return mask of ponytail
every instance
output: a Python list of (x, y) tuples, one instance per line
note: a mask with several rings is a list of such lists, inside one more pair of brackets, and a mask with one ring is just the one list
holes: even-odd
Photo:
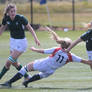
[(58, 44), (60, 44), (63, 49), (67, 49), (70, 45), (72, 42), (73, 41), (69, 38), (61, 38), (52, 30), (48, 27), (46, 27), (51, 34), (51, 39), (55, 40)]

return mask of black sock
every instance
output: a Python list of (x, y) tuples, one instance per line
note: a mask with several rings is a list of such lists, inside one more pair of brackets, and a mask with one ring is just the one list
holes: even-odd
[(22, 67), (22, 65), (19, 65), (19, 66), (15, 68), (19, 71)]
[(25, 82), (28, 84), (30, 82), (36, 81), (40, 79), (41, 79), (39, 74), (37, 74), (33, 76), (27, 81)]
[(0, 76), (0, 80), (2, 78), (9, 69), (8, 69), (4, 66), (2, 70), (1, 71)]
[(23, 77), (23, 75), (19, 73), (18, 73), (8, 81), (11, 85), (13, 82), (15, 82)]

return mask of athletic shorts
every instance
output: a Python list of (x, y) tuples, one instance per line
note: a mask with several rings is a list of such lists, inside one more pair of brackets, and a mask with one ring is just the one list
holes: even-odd
[(27, 47), (27, 39), (26, 38), (22, 39), (18, 39), (10, 38), (10, 51), (16, 50), (20, 52), (25, 52)]
[(43, 59), (38, 59), (40, 60), (35, 60), (33, 65), (33, 69), (38, 71), (41, 72), (48, 74), (53, 74), (54, 73), (56, 69), (54, 69), (49, 66), (47, 60), (46, 62), (46, 58), (45, 60)]
[(92, 60), (92, 51), (87, 51), (89, 61), (90, 60)]

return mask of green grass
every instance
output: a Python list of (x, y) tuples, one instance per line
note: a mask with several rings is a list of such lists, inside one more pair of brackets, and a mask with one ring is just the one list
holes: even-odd
[[(30, 83), (28, 88), (24, 88), (21, 84), (23, 80), (23, 79), (20, 80), (13, 84), (13, 87), (9, 89), (7, 88), (0, 88), (0, 92), (91, 92), (92, 90), (92, 73), (89, 67), (89, 66), (83, 64), (77, 63), (70, 63), (57, 70), (56, 71), (53, 75), (47, 78), (36, 82)], [(28, 38), (28, 43), (29, 43), (27, 51), (19, 58), (19, 62), (23, 65), (27, 64), (27, 63), (32, 61), (36, 59), (46, 57), (47, 55), (38, 54), (29, 50), (29, 47), (34, 46), (40, 48), (48, 48), (58, 46), (55, 41), (51, 40), (49, 37), (49, 36), (48, 32), (44, 31), (36, 31), (37, 35), (41, 43), (41, 45), (40, 47), (36, 46), (34, 41), (33, 38), (29, 32), (26, 32), (27, 40)], [(0, 36), (0, 70), (1, 70), (5, 63), (9, 55), (9, 34), (8, 32), (4, 32), (2, 36)], [(84, 31), (70, 31), (66, 32), (60, 31), (56, 31), (59, 36), (64, 37), (69, 37), (73, 40), (77, 39)], [(81, 57), (87, 59), (86, 48), (85, 50), (85, 45), (86, 44), (82, 43), (73, 48), (71, 52), (72, 52)], [(7, 73), (0, 81), (0, 83), (2, 83), (8, 80), (14, 75), (18, 72), (17, 71), (14, 67), (11, 66), (10, 70)], [(31, 72), (32, 75), (39, 72)]]

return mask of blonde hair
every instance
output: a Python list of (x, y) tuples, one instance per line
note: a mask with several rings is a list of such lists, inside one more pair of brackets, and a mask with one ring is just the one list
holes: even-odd
[(16, 8), (16, 5), (14, 4), (8, 4), (4, 11), (4, 17), (7, 16), (9, 11), (13, 8), (17, 9)]
[(52, 30), (48, 27), (46, 27), (51, 34), (51, 39), (55, 40), (58, 44), (60, 44), (63, 49), (66, 49), (71, 45), (72, 41), (71, 39), (67, 37), (65, 38), (61, 38)]

